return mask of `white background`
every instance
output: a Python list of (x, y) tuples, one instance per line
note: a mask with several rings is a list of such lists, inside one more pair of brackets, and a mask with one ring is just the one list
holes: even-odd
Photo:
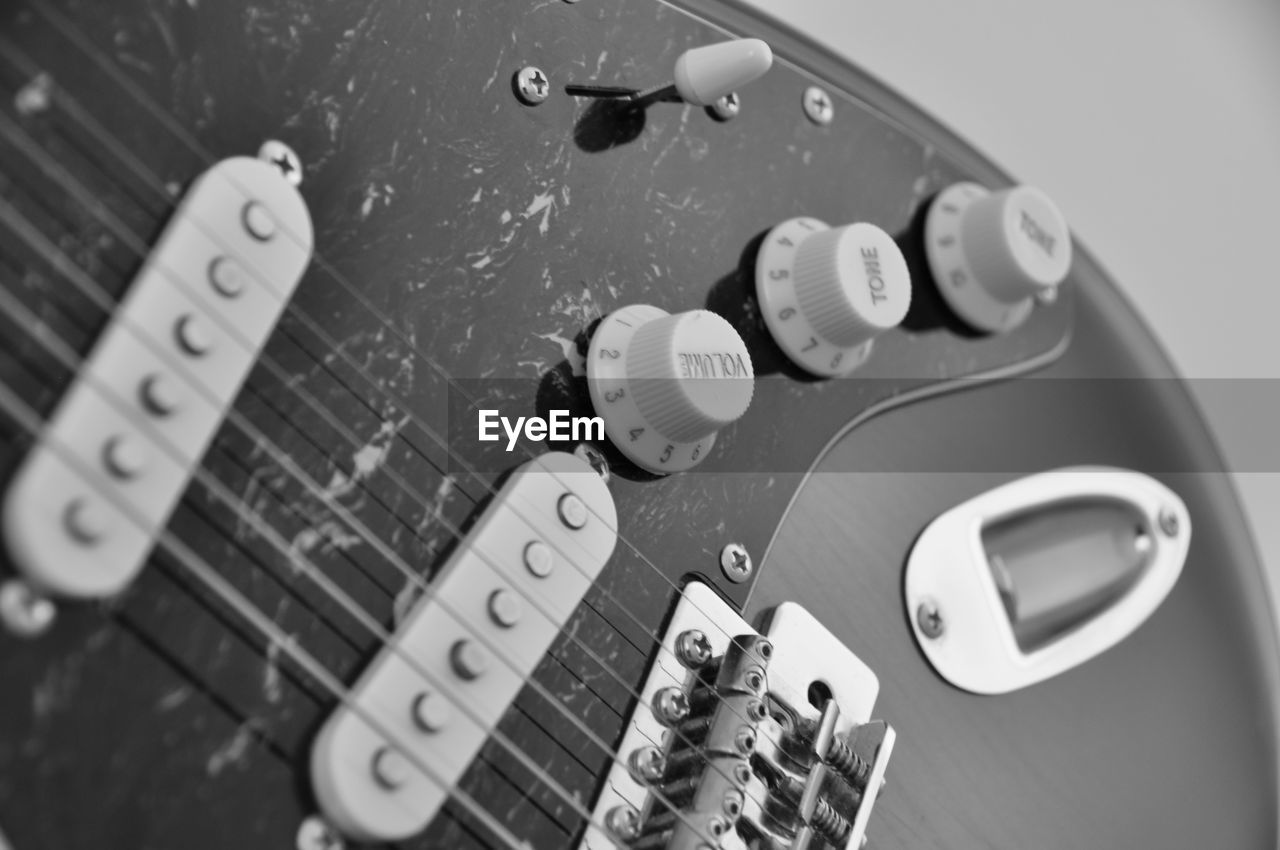
[[(960, 133), (1015, 177), (1046, 190), (1063, 209), (1077, 238), (1101, 261), (1146, 318), (1184, 375), (1195, 378), (1280, 378), (1280, 0), (1078, 0), (1057, 3), (1010, 0), (749, 0), (868, 69)], [(1255, 472), (1258, 457), (1280, 457), (1280, 410), (1207, 403), (1206, 410), (1232, 468), (1271, 579), (1273, 599), (1280, 603), (1280, 474)], [(1195, 387), (1213, 392), (1212, 381)]]

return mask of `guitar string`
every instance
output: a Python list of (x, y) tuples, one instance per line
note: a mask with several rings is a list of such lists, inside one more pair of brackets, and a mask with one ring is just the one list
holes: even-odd
[[(157, 538), (157, 546), (173, 557), (212, 592), (255, 629), (272, 645), (278, 646), (289, 658), (384, 740), (395, 744), (400, 737), (363, 706), (331, 671), (297, 642), (296, 637), (281, 628), (205, 561), (170, 531), (162, 529)], [(460, 804), (511, 850), (529, 850), (529, 841), (515, 837), (492, 813), (456, 784), (445, 782), (437, 770), (408, 746), (399, 746), (400, 750), (411, 764), (434, 785)], [(0, 409), (33, 438), (53, 448), (63, 462), (74, 468), (86, 482), (94, 478), (72, 451), (59, 440), (49, 439), (40, 414), (14, 393), (6, 383), (0, 381)], [(122, 509), (130, 521), (145, 532), (147, 523), (132, 506), (125, 504)], [(366, 765), (352, 765), (352, 769), (366, 769)], [(627, 850), (626, 845), (613, 841), (622, 850)], [(110, 498), (109, 494), (98, 491), (101, 497)], [(611, 832), (605, 832), (612, 842)]]
[[(382, 325), (404, 341), (448, 383), (465, 396), (474, 401), (466, 391), (432, 358), (417, 348), (413, 340), (405, 338), (402, 332), (320, 256), (317, 251), (316, 261), (328, 274), (346, 290), (360, 301)], [(194, 140), (187, 137), (180, 127), (174, 126), (167, 116), (147, 100), (145, 93), (133, 91), (135, 99), (196, 153), (208, 161), (212, 158)], [(402, 399), (385, 387), (378, 385), (371, 376), (366, 379), (417, 424), (419, 428), (448, 453), (447, 443), (435, 433)], [(618, 607), (620, 611), (630, 619), (652, 639), (659, 654), (671, 653), (663, 644), (660, 636), (609, 590), (599, 587), (599, 591)], [(618, 539), (657, 575), (665, 583), (679, 594), (679, 587), (633, 544), (619, 532)], [(121, 156), (122, 160), (129, 162), (135, 169), (169, 205), (173, 203), (154, 176), (148, 174), (142, 166), (130, 157)], [(332, 341), (324, 333), (301, 309), (291, 303), (288, 308), (290, 315), (300, 320), (311, 330), (324, 338), (333, 347)], [(450, 452), (450, 459), (462, 467), (492, 493), (494, 488), (485, 482), (466, 461)], [(94, 49), (92, 45), (82, 43), (83, 36), (75, 32), (66, 32), (65, 36), (76, 42), (81, 49), (90, 52)], [(109, 145), (114, 141), (106, 132), (95, 132), (95, 126), (86, 123), (85, 127)], [(363, 368), (338, 347), (334, 346), (341, 357), (348, 358), (349, 366), (363, 373)], [(724, 637), (730, 639), (737, 637), (724, 630), (714, 618), (708, 617)], [(116, 69), (103, 59), (94, 57), (96, 62), (114, 75)], [(614, 671), (610, 671), (611, 675), (630, 689), (628, 682)], [(116, 81), (125, 88), (132, 88), (132, 83), (122, 77)], [(537, 457), (523, 444), (520, 449), (531, 459)], [(74, 100), (64, 92), (59, 90), (60, 99)], [(243, 194), (250, 195), (242, 186), (236, 186)], [(34, 66), (28, 61), (28, 71)], [(237, 181), (228, 180), (233, 186)], [(71, 23), (63, 21), (68, 28)], [(5, 42), (0, 38), (0, 46)], [(288, 234), (296, 240), (296, 235)]]
[[(525, 752), (505, 735), (485, 721), (481, 712), (473, 707), (470, 700), (460, 700), (454, 691), (394, 642), (394, 636), (326, 576), (305, 555), (291, 560), (292, 567), (307, 576), (433, 689), (449, 694), (465, 715), (482, 728), (545, 786), (563, 800), (588, 824), (607, 833), (607, 829), (595, 820), (592, 812), (571, 792), (564, 788)], [(0, 309), (71, 371), (79, 371), (81, 360), (48, 324), (32, 313), (4, 288), (0, 288)], [(249, 524), (282, 554), (288, 556), (289, 546), (270, 525), (259, 518), (202, 466), (192, 475), (206, 490), (233, 510), (241, 520)], [(585, 735), (615, 761), (621, 763), (621, 757), (533, 678), (524, 682), (574, 722)], [(110, 403), (123, 413), (128, 403), (87, 373), (82, 373), (82, 380), (87, 380), (102, 397), (110, 397)], [(675, 806), (660, 789), (649, 788), (656, 800), (672, 811), (677, 818), (687, 822), (688, 815)], [(0, 222), (13, 229), (12, 208), (0, 200)], [(466, 618), (437, 596), (436, 602), (457, 621), (469, 628)], [(517, 674), (514, 664), (485, 638), (471, 632)], [(387, 741), (402, 744), (398, 749), (403, 753), (407, 748), (399, 737), (382, 734)]]
[[(167, 131), (208, 165), (214, 164), (215, 158), (165, 111), (157, 105), (107, 57), (69, 20), (42, 0), (29, 0), (32, 7), (120, 87), (130, 94), (138, 105), (164, 126)], [(460, 385), (436, 359), (422, 349), (317, 250), (312, 258), (315, 265), (361, 305), (383, 327), (409, 348), (469, 402), (476, 403), (476, 399)], [(618, 540), (679, 596), (681, 588), (634, 544), (619, 532)], [(609, 591), (600, 588), (630, 619), (653, 639), (659, 654), (666, 651), (659, 636)], [(434, 433), (401, 398), (385, 387), (379, 387), (380, 391), (426, 433)], [(310, 318), (292, 301), (286, 308), (291, 316), (297, 318), (315, 332)], [(121, 159), (136, 166), (135, 170), (145, 177), (147, 170), (130, 155)], [(713, 616), (706, 617), (726, 639), (736, 638), (723, 629)], [(450, 452), (450, 458), (472, 474), (476, 474), (464, 460)], [(174, 202), (152, 178), (152, 184), (170, 205)], [(105, 144), (112, 145), (116, 140), (108, 133), (97, 134)], [(519, 443), (521, 452), (530, 459), (536, 456), (528, 446)], [(282, 227), (284, 234), (298, 243), (297, 235)], [(253, 195), (246, 188), (228, 180), (245, 195)], [(28, 62), (28, 70), (38, 72), (33, 63)], [(60, 94), (68, 100), (73, 100), (61, 89)], [(447, 442), (440, 445), (448, 452)], [(353, 368), (360, 369), (359, 365), (352, 361)], [(339, 348), (338, 353), (345, 358), (345, 353)], [(707, 613), (690, 602), (701, 613)]]
[[(327, 577), (304, 554), (291, 558), (291, 564), (340, 605), (378, 640), (382, 646), (393, 653), (432, 687), (443, 693), (453, 693), (447, 685), (426, 669), (401, 647), (380, 623)], [(17, 301), (6, 289), (0, 288), (0, 308), (22, 328), (39, 333), (37, 340), (67, 368), (76, 372), (125, 416), (129, 404), (89, 373), (80, 371), (81, 359), (50, 327)], [(212, 494), (234, 511), (239, 519), (249, 524), (287, 559), (290, 555), (289, 545), (270, 524), (260, 518), (202, 466), (197, 466), (192, 476)], [(605, 830), (573, 793), (565, 789), (526, 753), (494, 727), (488, 731), (507, 751), (590, 824)], [(589, 728), (534, 678), (526, 678), (525, 683), (568, 718), (614, 762), (623, 763), (623, 758)], [(516, 673), (520, 673), (513, 662), (485, 636), (471, 630), (466, 617), (437, 595), (434, 601)], [(15, 210), (0, 199), (0, 221), (25, 240), (33, 234), (25, 232), (24, 222), (14, 220)], [(79, 275), (67, 275), (69, 259), (64, 254), (59, 257), (45, 256), (47, 261), (75, 283)], [(687, 822), (687, 816), (658, 789), (650, 788), (650, 792), (679, 818)], [(488, 727), (480, 712), (459, 701), (465, 714), (482, 728)], [(181, 463), (181, 454), (162, 434), (154, 441)], [(505, 572), (479, 549), (474, 549), (499, 575)], [(54, 248), (50, 244), (34, 245), (27, 243), (37, 250)]]
[[(214, 162), (213, 156), (142, 92), (66, 19), (39, 0), (32, 0), (32, 5), (119, 85), (131, 94), (136, 102), (157, 120), (186, 147), (210, 165)], [(477, 402), (434, 358), (419, 348), (414, 340), (408, 337), (356, 287), (317, 251), (313, 258), (315, 265), (367, 310), (374, 319), (424, 361), (451, 387), (470, 402)], [(78, 113), (77, 118), (88, 119), (83, 125), (126, 163), (169, 205), (175, 204), (158, 180), (132, 156), (121, 150), (113, 137), (93, 122), (64, 90), (58, 89), (57, 95)], [(492, 494), (493, 489), (464, 459), (450, 451), (446, 441), (435, 433), (404, 400), (387, 387), (368, 377), (371, 384), (449, 455), (450, 459), (478, 481)], [(611, 591), (598, 585), (597, 590), (616, 605), (618, 609), (650, 638), (659, 655), (670, 652), (663, 644), (660, 636)], [(365, 370), (330, 339), (318, 325), (295, 303), (291, 302), (286, 307), (289, 314), (326, 341), (345, 362), (363, 375)], [(678, 596), (682, 593), (678, 584), (659, 569), (655, 563), (619, 531), (617, 539)], [(724, 630), (714, 617), (705, 617), (726, 640), (736, 637)], [(520, 450), (529, 460), (537, 456), (526, 446), (520, 443)], [(232, 179), (227, 180), (247, 197), (253, 194)], [(29, 73), (37, 73), (36, 65), (28, 60), (24, 63)], [(286, 228), (281, 228), (282, 232), (300, 245), (299, 239)], [(21, 54), (0, 36), (0, 46)], [(703, 615), (708, 614), (691, 602)]]
[[(632, 687), (629, 681), (614, 670), (593, 650), (584, 641), (575, 634), (568, 634), (569, 638), (582, 648), (585, 653), (605, 671), (615, 678), (627, 691), (630, 697), (637, 700), (641, 698), (641, 694)], [(393, 554), (387, 556), (400, 571), (421, 590), (427, 590), (426, 598), (433, 598), (435, 593), (430, 591), (429, 586), (412, 568), (405, 564)], [(346, 511), (345, 507), (334, 501), (325, 500), (327, 504), (359, 534), (366, 537), (376, 537), (371, 531)], [(256, 429), (251, 432), (245, 428), (240, 420), (233, 416), (231, 421), (240, 428), (257, 444), (262, 446), (272, 455), (283, 452)], [(318, 483), (299, 471), (289, 460), (288, 464), (290, 472), (319, 497), (323, 498)], [(119, 235), (127, 241), (133, 241), (136, 247), (141, 241), (137, 235), (127, 231), (123, 224), (114, 220), (109, 226), (120, 231)], [(596, 738), (595, 742), (612, 760), (621, 761), (621, 754), (614, 751), (600, 739)], [(187, 285), (180, 276), (165, 267), (161, 270), (178, 286), (185, 289)], [(509, 577), (510, 574), (482, 552), (476, 551), (499, 574)], [(8, 135), (13, 128), (9, 127), (7, 118), (0, 113), (0, 135)], [(555, 618), (551, 615), (538, 602), (531, 602), (551, 623), (556, 624)], [(446, 520), (442, 518), (442, 523), (457, 537), (461, 538), (461, 531)], [(11, 139), (11, 142), (22, 146), (25, 153), (32, 155), (34, 151), (26, 150), (24, 139)], [(143, 335), (130, 325), (126, 325), (124, 328), (138, 337)], [(107, 299), (108, 303), (98, 305), (109, 311), (109, 296), (99, 294), (98, 298)], [(685, 744), (692, 743), (677, 729), (676, 733)], [(586, 575), (577, 564), (568, 559), (584, 576)], [(277, 544), (277, 548), (282, 547), (288, 548), (288, 544), (282, 542)], [(282, 458), (277, 460), (282, 466), (286, 465), (286, 461)], [(567, 706), (560, 710), (569, 717)], [(150, 340), (147, 344), (154, 348), (159, 348)], [(548, 701), (556, 703), (551, 697), (547, 696)], [(329, 592), (332, 596), (332, 591), (328, 588), (322, 588)], [(412, 486), (405, 482), (401, 482), (406, 486)], [(421, 494), (417, 494), (417, 498), (422, 498)], [(64, 256), (64, 262), (69, 262)], [(388, 641), (383, 638), (383, 644)], [(502, 654), (495, 650), (495, 654)], [(577, 722), (577, 717), (572, 718)], [(339, 600), (343, 605), (347, 604)]]
[[(614, 671), (612, 670), (606, 665), (598, 657), (594, 659), (601, 663), (602, 668), (606, 670), (612, 674), (621, 684), (627, 685), (627, 681)], [(619, 606), (623, 611), (631, 616), (637, 623), (639, 625), (643, 626), (643, 623), (630, 612), (626, 610), (626, 607), (619, 602)], [(646, 558), (633, 546), (630, 547), (638, 555), (652, 567), (656, 570), (656, 567), (653, 567), (652, 563)], [(371, 537), (371, 533), (366, 529), (361, 528), (355, 529), (361, 532), (362, 536), (365, 536), (366, 538)], [(431, 361), (431, 358), (427, 357), (419, 352), (420, 355), (424, 357), (424, 359), (431, 363), (437, 370), (443, 372), (435, 363)], [(422, 426), (423, 430), (429, 433), (434, 437), (435, 436), (428, 427), (427, 428), (424, 423)], [(453, 379), (446, 374), (442, 374), (446, 381), (453, 383)], [(659, 647), (659, 651), (662, 651), (664, 648), (659, 641), (658, 645)], [(650, 631), (649, 634), (657, 640), (657, 636)], [(633, 689), (631, 692), (633, 696), (638, 696)], [(412, 573), (411, 569), (408, 571), (416, 577), (416, 573)], [(352, 364), (355, 365), (358, 369), (358, 364)], [(419, 494), (419, 499), (421, 499), (421, 495)], [(667, 577), (663, 576), (664, 580)], [(412, 412), (407, 410), (406, 410), (406, 412)], [(421, 581), (420, 577), (418, 581)], [(669, 578), (667, 581), (670, 582)], [(616, 598), (614, 601), (617, 602)], [(393, 326), (393, 331), (395, 330)], [(370, 542), (372, 543), (372, 539)], [(529, 455), (532, 456), (532, 454)]]

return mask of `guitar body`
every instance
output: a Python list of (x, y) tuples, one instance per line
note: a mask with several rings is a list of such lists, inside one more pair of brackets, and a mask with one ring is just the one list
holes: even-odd
[[(880, 848), (1005, 847), (1271, 847), (1276, 841), (1276, 662), (1266, 587), (1228, 477), (1197, 412), (1137, 316), (1112, 289), (1081, 290), (1071, 351), (1034, 379), (960, 393), (876, 418), (834, 444), (800, 492), (769, 553), (769, 568), (753, 592), (752, 609), (794, 599), (807, 607), (881, 674), (879, 712), (898, 723), (891, 792), (879, 803), (872, 841)], [(995, 697), (964, 693), (940, 679), (912, 640), (901, 600), (905, 554), (933, 517), (1004, 482), (1041, 469), (1080, 464), (1111, 464), (1149, 471), (1185, 499), (1196, 524), (1190, 553), (1178, 584), (1154, 616), (1120, 645), (1068, 673), (1024, 690)], [(940, 439), (937, 421), (949, 423)]]
[[(537, 850), (576, 846), (681, 586), (698, 578), (748, 617), (785, 600), (807, 607), (881, 677), (878, 713), (898, 728), (898, 749), (869, 833), (875, 847), (1275, 847), (1277, 823), (1277, 650), (1256, 556), (1209, 435), (1152, 339), (1083, 250), (1059, 296), (1010, 334), (976, 335), (951, 315), (929, 279), (919, 232), (928, 200), (956, 180), (1007, 185), (997, 167), (848, 63), (735, 5), (594, 1), (524, 4), (135, 2), (36, 0), (0, 10), (0, 286), (12, 297), (0, 313), (0, 380), (37, 421), (49, 419), (79, 370), (44, 343), (52, 336), (83, 359), (112, 315), (92, 295), (119, 301), (186, 187), (215, 162), (280, 138), (300, 154), (317, 249), (306, 275), (166, 528), (291, 640), (274, 641), (161, 544), (125, 592), (98, 602), (59, 601), (56, 624), (35, 640), (0, 632), (0, 836), (14, 848), (325, 847), (307, 765), (312, 742), (341, 698), (295, 662), (299, 646), (349, 686), (381, 650), (383, 641), (302, 569), (312, 566), (391, 633), (517, 464), (548, 449), (574, 451), (576, 443), (523, 442), (514, 453), (476, 439), (476, 411), (592, 413), (581, 361), (598, 319), (632, 303), (721, 313), (746, 340), (757, 378), (752, 406), (694, 471), (663, 477), (638, 470), (603, 442), (621, 538), (612, 558), (426, 831), (396, 846), (506, 848), (486, 816)], [(1151, 620), (1112, 651), (1051, 681), (1005, 696), (974, 697), (944, 683), (919, 653), (904, 611), (902, 573), (908, 550), (930, 520), (957, 503), (1019, 475), (1080, 463), (1125, 466), (1159, 477), (1188, 503), (1196, 530), (1182, 580)], [(821, 382), (797, 370), (771, 341), (753, 296), (755, 258), (769, 228), (793, 216), (876, 223), (898, 239), (915, 281), (911, 311), (852, 378)], [(664, 84), (680, 51), (732, 35), (765, 38), (782, 61), (743, 92), (742, 113), (724, 122), (686, 104), (657, 103), (637, 112), (565, 96), (565, 83)], [(40, 438), (8, 407), (0, 414), (0, 460), (8, 478)], [(543, 69), (554, 90), (543, 104), (521, 104), (512, 79), (527, 64)], [(832, 93), (836, 115), (828, 127), (805, 118), (800, 93), (817, 79)], [(727, 581), (718, 553), (732, 541), (756, 556), (748, 581)]]

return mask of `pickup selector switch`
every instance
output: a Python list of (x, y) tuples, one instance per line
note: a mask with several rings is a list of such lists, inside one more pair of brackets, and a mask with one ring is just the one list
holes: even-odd
[(911, 281), (906, 261), (892, 237), (874, 224), (858, 223), (832, 228), (817, 219), (802, 217), (785, 221), (771, 230), (763, 240), (756, 266), (756, 290), (763, 317), (775, 341), (796, 365), (815, 375), (827, 377), (847, 374), (864, 362), (870, 353), (875, 336), (902, 323), (911, 303)]
[(1051, 298), (1070, 270), (1073, 245), (1065, 219), (1051, 199), (1041, 191), (1029, 186), (1017, 186), (992, 192), (974, 183), (961, 181), (942, 191), (931, 205), (925, 220), (925, 247), (930, 270), (943, 297), (958, 316), (978, 331), (1007, 332), (1027, 319), (1037, 298)]
[(587, 373), (589, 390), (596, 412), (604, 419), (606, 434), (626, 457), (649, 472), (668, 473), (687, 469), (704, 459), (714, 443), (717, 431), (737, 420), (748, 408), (754, 391), (754, 370), (744, 341), (725, 319), (707, 310), (694, 310), (673, 315), (653, 306), (635, 305), (619, 309), (604, 319), (593, 336), (588, 353)]

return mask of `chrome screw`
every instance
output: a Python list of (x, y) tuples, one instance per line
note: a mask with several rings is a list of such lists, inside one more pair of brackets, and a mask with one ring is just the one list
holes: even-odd
[(610, 479), (610, 470), (607, 460), (601, 451), (588, 443), (581, 443), (574, 449), (574, 455), (588, 464), (607, 484)]
[(735, 746), (742, 755), (749, 755), (755, 750), (756, 740), (754, 731), (749, 727), (745, 726), (740, 728), (735, 737)]
[(740, 583), (749, 578), (753, 570), (753, 562), (745, 547), (738, 543), (733, 542), (724, 546), (720, 553), (720, 563), (723, 573), (731, 582)]
[(810, 86), (805, 91), (803, 97), (803, 108), (806, 115), (813, 123), (822, 126), (828, 125), (832, 121), (834, 114), (834, 104), (827, 92), (818, 86)]
[[(624, 842), (632, 842), (640, 836), (640, 817), (638, 811), (632, 806), (624, 804), (611, 808), (605, 816), (605, 826), (619, 839)], [(575, 0), (566, 0), (566, 2), (575, 2)]]
[(711, 107), (711, 111), (715, 118), (721, 121), (727, 121), (735, 117), (739, 114), (741, 107), (741, 103), (739, 95), (735, 92), (730, 92), (715, 101)]
[(297, 186), (302, 182), (302, 166), (299, 158), (292, 148), (280, 141), (272, 139), (264, 142), (259, 149), (257, 156), (261, 160), (275, 165), (290, 184)]
[(325, 820), (315, 814), (304, 819), (300, 825), (295, 842), (296, 850), (344, 850), (344, 841)]
[(659, 721), (667, 726), (673, 726), (679, 723), (689, 715), (690, 709), (688, 698), (681, 688), (673, 686), (669, 686), (661, 689), (655, 693), (652, 702), (654, 713)]
[(1158, 524), (1161, 531), (1166, 535), (1170, 537), (1176, 537), (1180, 531), (1180, 522), (1177, 514), (1172, 509), (1166, 508), (1161, 510), (1158, 516)]
[(713, 651), (710, 641), (703, 631), (695, 629), (689, 629), (681, 633), (676, 640), (675, 646), (678, 659), (682, 665), (690, 669), (697, 669), (703, 666), (711, 660)]
[(1036, 299), (1040, 304), (1047, 305), (1053, 304), (1058, 299), (1059, 289), (1058, 285), (1042, 289), (1036, 293)]
[(639, 781), (646, 783), (655, 783), (662, 779), (666, 768), (666, 762), (662, 752), (655, 746), (646, 746), (633, 750), (628, 759), (628, 767), (635, 778)]
[(534, 66), (526, 66), (517, 72), (515, 80), (516, 90), (520, 99), (528, 105), (537, 105), (545, 101), (549, 95), (551, 90), (550, 81), (540, 69)]
[(51, 627), (56, 617), (56, 606), (51, 600), (35, 591), (27, 582), (17, 579), (10, 579), (0, 584), (0, 619), (11, 634), (24, 638), (32, 638), (40, 636)]
[(935, 639), (942, 635), (945, 630), (945, 621), (935, 601), (927, 599), (918, 606), (916, 613), (918, 626), (927, 638)]

